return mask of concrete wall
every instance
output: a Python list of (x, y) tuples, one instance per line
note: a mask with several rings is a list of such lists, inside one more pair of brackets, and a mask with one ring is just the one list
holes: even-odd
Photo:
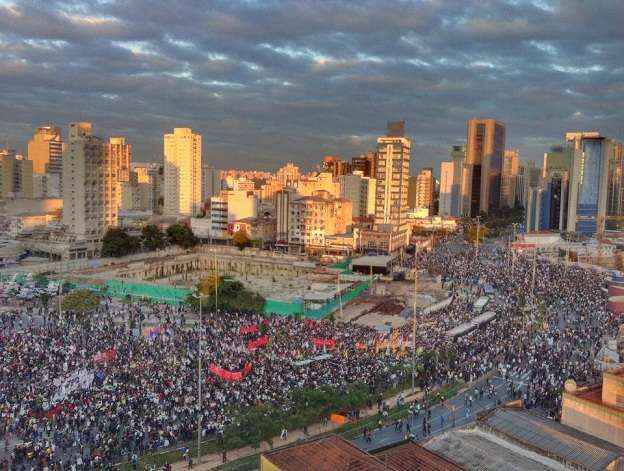
[(609, 442), (621, 447), (624, 447), (624, 411), (620, 411), (603, 405), (588, 401), (569, 393), (565, 392), (563, 395), (563, 402), (561, 423)]
[(603, 376), (602, 401), (604, 404), (614, 407), (622, 407), (624, 404), (624, 379), (619, 375), (608, 372), (605, 372)]

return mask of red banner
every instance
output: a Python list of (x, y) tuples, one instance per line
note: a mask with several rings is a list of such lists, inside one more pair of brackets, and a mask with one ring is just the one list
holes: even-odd
[(76, 408), (75, 404), (71, 403), (60, 403), (50, 409), (46, 412), (45, 411), (45, 415), (48, 419), (52, 419), (57, 415), (62, 412), (65, 411), (71, 412), (72, 411)]
[(255, 333), (258, 332), (259, 328), (257, 324), (253, 324), (255, 325), (250, 325), (244, 326), (240, 328), (240, 333), (243, 334)]
[(361, 342), (357, 342), (356, 344), (356, 348), (360, 350), (365, 350), (367, 348), (366, 344), (365, 344)]
[(217, 366), (218, 365), (212, 364), (210, 365), (209, 370), (214, 374), (218, 376), (222, 379), (226, 381), (240, 381), (246, 377), (251, 371), (252, 367), (251, 363), (246, 363), (244, 367), (241, 371), (230, 371)]
[(112, 361), (117, 358), (117, 352), (114, 347), (109, 349), (99, 352), (92, 357), (94, 363), (107, 363)]
[(315, 347), (321, 348), (325, 347), (328, 349), (332, 349), (334, 348), (336, 343), (334, 339), (327, 339), (315, 338), (313, 340)]
[(259, 339), (248, 341), (247, 346), (248, 350), (252, 351), (256, 349), (267, 345), (270, 338), (266, 335), (263, 336), (258, 338)]

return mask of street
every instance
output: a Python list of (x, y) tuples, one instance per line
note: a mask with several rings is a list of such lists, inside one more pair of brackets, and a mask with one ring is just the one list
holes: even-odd
[[(466, 425), (474, 421), (477, 413), (490, 409), (510, 399), (507, 393), (509, 382), (499, 376), (495, 376), (490, 380), (494, 387), (495, 396), (490, 398), (485, 390), (483, 396), (480, 401), (475, 393), (475, 388), (483, 388), (486, 384), (485, 380), (480, 381), (471, 387), (462, 391), (452, 398), (431, 407), (430, 432), (427, 436), (423, 436), (423, 419), (426, 413), (422, 408), (418, 415), (403, 419), (402, 429), (397, 431), (394, 422), (380, 429), (376, 428), (372, 434), (371, 441), (367, 441), (362, 435), (351, 442), (365, 451), (375, 450), (404, 440), (407, 432), (406, 423), (409, 419), (411, 432), (416, 441), (423, 441), (424, 439), (455, 427)], [(522, 389), (525, 378), (514, 380), (517, 389)], [(472, 397), (472, 407), (466, 407), (465, 403), (467, 394)]]

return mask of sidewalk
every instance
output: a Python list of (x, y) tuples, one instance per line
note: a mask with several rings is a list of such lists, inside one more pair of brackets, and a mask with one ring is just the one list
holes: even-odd
[[(325, 426), (319, 423), (309, 426), (307, 435), (304, 434), (302, 429), (289, 431), (287, 439), (283, 440), (278, 436), (274, 437), (273, 442), (274, 444), (273, 449), (302, 440), (308, 439), (321, 434), (337, 429), (341, 425), (330, 422)], [(227, 451), (227, 458), (228, 462), (233, 461), (259, 453), (269, 451), (272, 449), (266, 442), (262, 442), (260, 447), (256, 448), (249, 446)], [(200, 471), (213, 469), (223, 464), (221, 453), (202, 455), (201, 462), (197, 463), (195, 454), (193, 469)], [(396, 407), (398, 398), (401, 394), (405, 394), (404, 399), (406, 403), (419, 398), (421, 394), (420, 390), (413, 394), (409, 393), (411, 388), (383, 401), (391, 408)], [(377, 408), (375, 404), (373, 407), (360, 410), (360, 418), (366, 418), (377, 414)], [(187, 469), (187, 465), (183, 460), (172, 464), (172, 469), (180, 471)]]

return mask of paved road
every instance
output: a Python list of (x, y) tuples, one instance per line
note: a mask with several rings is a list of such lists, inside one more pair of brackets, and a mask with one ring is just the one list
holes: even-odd
[[(500, 377), (496, 376), (491, 381), (495, 389), (495, 396), (490, 399), (485, 391), (482, 399), (475, 398), (474, 388), (485, 386), (485, 379), (469, 389), (440, 404), (431, 407), (431, 418), (430, 423), (431, 433), (425, 437), (422, 430), (424, 410), (416, 417), (410, 416), (410, 425), (411, 431), (417, 442), (457, 426), (463, 426), (474, 421), (477, 413), (495, 407), (500, 402), (504, 402), (509, 399), (507, 393), (509, 382)], [(394, 424), (375, 430), (369, 443), (363, 436), (351, 441), (357, 446), (366, 451), (373, 450), (405, 440), (406, 428), (405, 422), (401, 431), (397, 431)], [(523, 383), (526, 378), (514, 379), (516, 389), (523, 389)], [(473, 399), (472, 408), (465, 407), (466, 395), (471, 395)]]

